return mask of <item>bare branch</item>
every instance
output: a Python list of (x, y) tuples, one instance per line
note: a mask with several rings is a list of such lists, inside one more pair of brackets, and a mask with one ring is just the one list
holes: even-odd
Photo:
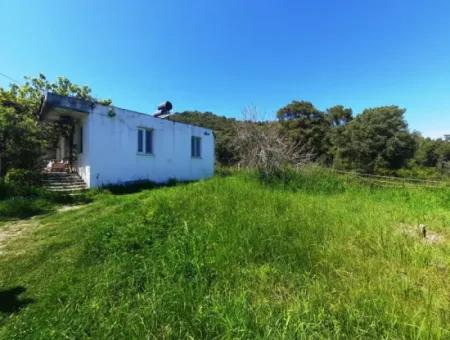
[(260, 114), (254, 109), (246, 109), (243, 113), (244, 118), (242, 123), (236, 124), (236, 137), (234, 143), (240, 159), (240, 165), (249, 168), (256, 169), (264, 175), (269, 176), (277, 173), (287, 166), (292, 166), (299, 167), (311, 162), (312, 155), (304, 151), (302, 147), (293, 143), (281, 130), (279, 123), (275, 122), (264, 122), (258, 119)]

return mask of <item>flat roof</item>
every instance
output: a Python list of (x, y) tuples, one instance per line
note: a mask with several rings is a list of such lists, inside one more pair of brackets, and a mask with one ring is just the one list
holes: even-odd
[[(108, 107), (108, 106), (101, 104), (70, 96), (59, 95), (52, 92), (46, 92), (41, 102), (40, 115), (42, 120), (56, 120), (61, 115), (78, 116), (78, 117), (84, 114), (89, 114), (92, 109), (97, 105)], [(162, 120), (171, 122), (174, 124), (179, 124), (202, 128), (213, 132), (212, 129), (188, 123), (170, 120), (165, 118), (156, 117), (153, 115), (135, 111), (118, 107), (112, 105), (109, 107), (113, 107), (122, 110)]]

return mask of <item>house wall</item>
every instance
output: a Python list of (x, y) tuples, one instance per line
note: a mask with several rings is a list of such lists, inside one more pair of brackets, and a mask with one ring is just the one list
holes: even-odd
[[(113, 108), (113, 115), (107, 113), (112, 109), (98, 104), (87, 117), (85, 125), (84, 155), (80, 158), (81, 164), (80, 174), (90, 187), (141, 180), (150, 180), (156, 182), (165, 182), (170, 179), (187, 180), (196, 180), (212, 176), (214, 172), (214, 137), (211, 130), (157, 118), (152, 116), (118, 108)], [(138, 127), (153, 129), (153, 155), (148, 155), (137, 154)], [(191, 136), (198, 136), (202, 138), (202, 157), (197, 159), (191, 158)]]

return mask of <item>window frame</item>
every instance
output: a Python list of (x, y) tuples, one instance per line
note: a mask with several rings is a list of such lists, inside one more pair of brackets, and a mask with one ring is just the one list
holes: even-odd
[[(137, 139), (138, 137), (137, 146), (137, 154), (139, 155), (146, 156), (150, 156), (154, 155), (154, 129), (152, 128), (142, 127), (138, 127), (137, 130)], [(149, 145), (148, 143), (148, 139), (149, 135), (151, 141)], [(150, 146), (150, 150), (148, 150), (147, 146)], [(141, 149), (140, 151), (140, 147), (141, 145)]]
[(191, 158), (196, 159), (201, 159), (202, 157), (202, 137), (198, 136), (191, 136)]

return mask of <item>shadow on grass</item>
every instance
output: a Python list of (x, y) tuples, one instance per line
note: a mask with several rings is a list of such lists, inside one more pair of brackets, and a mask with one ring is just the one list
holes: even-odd
[(11, 314), (17, 312), (25, 307), (29, 304), (34, 302), (34, 299), (26, 298), (20, 298), (20, 294), (21, 296), (27, 289), (21, 286), (17, 286), (17, 287), (6, 290), (0, 290), (0, 313)]
[(137, 193), (147, 190), (178, 186), (182, 185), (186, 185), (191, 183), (194, 181), (180, 181), (172, 179), (165, 183), (157, 183), (149, 181), (139, 181), (127, 182), (123, 184), (105, 186), (99, 190), (104, 190), (109, 192), (114, 195), (123, 195)]

